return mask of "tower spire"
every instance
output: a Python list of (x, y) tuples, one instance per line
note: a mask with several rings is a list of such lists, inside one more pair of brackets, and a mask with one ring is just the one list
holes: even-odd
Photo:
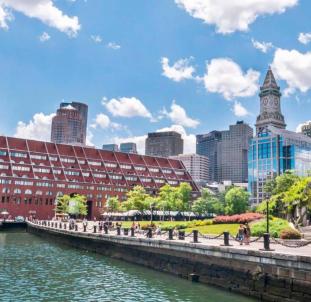
[(260, 101), (260, 113), (257, 118), (256, 125), (256, 132), (259, 133), (265, 131), (270, 124), (275, 127), (285, 129), (286, 125), (284, 121), (284, 117), (281, 112), (281, 107), (280, 103), (281, 99), (280, 87), (278, 86), (273, 73), (270, 65), (266, 75), (263, 84), (260, 88), (260, 95), (259, 93)]

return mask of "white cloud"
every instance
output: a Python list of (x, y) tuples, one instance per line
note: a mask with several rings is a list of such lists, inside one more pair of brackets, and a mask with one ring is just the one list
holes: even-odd
[(112, 50), (117, 50), (121, 48), (121, 46), (115, 42), (110, 42), (107, 44), (107, 48), (114, 49)]
[(20, 121), (18, 122), (16, 130), (15, 137), (31, 139), (47, 141), (50, 141), (51, 133), (51, 129), (52, 119), (55, 115), (54, 113), (49, 115), (46, 115), (42, 113), (36, 113), (31, 120), (27, 123)]
[(298, 41), (301, 43), (306, 45), (307, 44), (311, 41), (311, 33), (300, 33), (298, 37)]
[(101, 43), (102, 41), (102, 37), (99, 35), (91, 35), (91, 39), (96, 43)]
[(94, 136), (92, 132), (88, 129), (87, 130), (86, 141), (86, 145), (89, 146), (94, 146), (94, 142), (93, 144), (92, 140)]
[(112, 122), (108, 116), (102, 113), (96, 115), (95, 122), (90, 126), (95, 129), (99, 126), (102, 129), (108, 129), (106, 128), (115, 129), (121, 129), (122, 127), (120, 124)]
[(252, 41), (252, 45), (257, 49), (264, 53), (267, 53), (272, 47), (273, 49), (273, 44), (270, 42), (263, 42), (265, 41), (260, 42), (254, 39), (250, 40)]
[(135, 97), (122, 97), (118, 99), (114, 98), (110, 100), (108, 100), (104, 98), (103, 100), (103, 104), (107, 109), (113, 116), (126, 117), (132, 117), (139, 116), (152, 119), (152, 115), (151, 114), (140, 100)]
[(245, 107), (239, 102), (235, 102), (233, 106), (233, 109), (232, 110), (235, 115), (235, 116), (239, 117), (243, 117), (249, 115), (249, 113)]
[(40, 42), (45, 42), (49, 40), (50, 40), (51, 37), (50, 36), (47, 32), (43, 32), (39, 37)]
[(277, 13), (283, 13), (287, 9), (297, 4), (299, 0), (175, 0), (176, 4), (183, 9), (193, 17), (204, 21), (204, 23), (215, 25), (218, 33), (227, 34), (236, 31), (247, 31), (250, 24), (254, 22), (259, 16), (266, 15), (271, 15)]
[(8, 26), (8, 21), (10, 21), (14, 18), (13, 17), (11, 13), (6, 7), (2, 6), (0, 1), (0, 28), (6, 29), (6, 31), (9, 27)]
[(308, 121), (307, 121), (298, 125), (296, 128), (296, 132), (301, 133), (302, 129), (303, 126), (308, 125), (311, 123), (311, 120), (310, 120)]
[(77, 16), (70, 17), (65, 14), (58, 8), (54, 4), (53, 0), (0, 0), (0, 26), (4, 28), (8, 28), (7, 22), (10, 18), (8, 11), (10, 9), (14, 10), (23, 14), (27, 16), (27, 17), (39, 19), (40, 21), (65, 33), (70, 36), (76, 36), (81, 27)]
[(192, 79), (193, 77), (193, 73), (195, 72), (195, 68), (189, 64), (191, 59), (181, 59), (177, 61), (171, 66), (169, 64), (169, 59), (166, 57), (162, 57), (161, 61), (162, 65), (163, 75), (170, 79), (174, 81), (179, 82), (185, 79)]
[(257, 92), (258, 88), (258, 80), (260, 75), (257, 71), (250, 69), (244, 74), (240, 66), (229, 58), (218, 58), (216, 59), (212, 59), (207, 65), (207, 71), (203, 78), (206, 90), (215, 93), (219, 93), (223, 95), (225, 99), (230, 100), (236, 97), (246, 97), (253, 96)]
[(188, 116), (184, 108), (177, 104), (176, 103), (174, 100), (171, 106), (171, 111), (169, 112), (164, 108), (161, 113), (165, 116), (169, 118), (174, 124), (180, 125), (186, 127), (192, 128), (196, 128), (199, 124), (199, 121), (191, 118), (189, 117)]
[(196, 151), (196, 136), (193, 134), (188, 134), (183, 126), (179, 125), (172, 125), (169, 127), (162, 128), (156, 131), (156, 132), (175, 131), (181, 134), (182, 137), (184, 141), (184, 153), (195, 153)]
[(288, 86), (285, 91), (285, 94), (288, 95), (292, 93), (297, 89), (303, 92), (308, 91), (311, 87), (311, 75), (310, 71), (311, 67), (311, 52), (302, 53), (296, 50), (277, 49), (274, 55), (272, 66), (274, 72), (277, 77), (278, 78), (286, 81)]

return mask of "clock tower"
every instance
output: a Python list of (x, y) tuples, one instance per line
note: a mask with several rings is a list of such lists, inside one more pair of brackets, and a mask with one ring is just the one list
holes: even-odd
[(264, 132), (267, 126), (271, 125), (275, 127), (285, 129), (286, 125), (284, 119), (284, 117), (281, 112), (281, 107), (280, 103), (281, 99), (280, 87), (277, 84), (272, 71), (270, 67), (269, 67), (263, 84), (260, 88), (260, 94), (259, 92), (260, 102), (260, 113), (256, 121), (256, 133)]

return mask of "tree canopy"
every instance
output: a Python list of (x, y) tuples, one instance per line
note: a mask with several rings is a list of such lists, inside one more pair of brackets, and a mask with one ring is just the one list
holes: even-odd
[(66, 195), (60, 196), (57, 198), (56, 211), (58, 213), (68, 214), (73, 215), (79, 215), (86, 216), (87, 214), (87, 201), (85, 196), (77, 194), (72, 196)]

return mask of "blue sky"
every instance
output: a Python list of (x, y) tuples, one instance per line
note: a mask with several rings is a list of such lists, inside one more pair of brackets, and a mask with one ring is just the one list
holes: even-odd
[(60, 0), (56, 1), (42, 0), (0, 0), (0, 99), (1, 105), (0, 134), (49, 140), (51, 119), (62, 100), (87, 102), (89, 106), (89, 142), (98, 146), (106, 143), (132, 140), (138, 143), (140, 150), (143, 151), (144, 136), (147, 132), (165, 129), (176, 129), (184, 135), (186, 145), (185, 152), (195, 151), (195, 134), (204, 133), (216, 129), (222, 130), (238, 120), (243, 120), (253, 126), (259, 110), (258, 87), (262, 82), (270, 63), (283, 91), (282, 108), (289, 130), (296, 130), (298, 125), (311, 119), (311, 25), (310, 20), (311, 2), (307, 0), (248, 0), (238, 1), (216, 0)]

